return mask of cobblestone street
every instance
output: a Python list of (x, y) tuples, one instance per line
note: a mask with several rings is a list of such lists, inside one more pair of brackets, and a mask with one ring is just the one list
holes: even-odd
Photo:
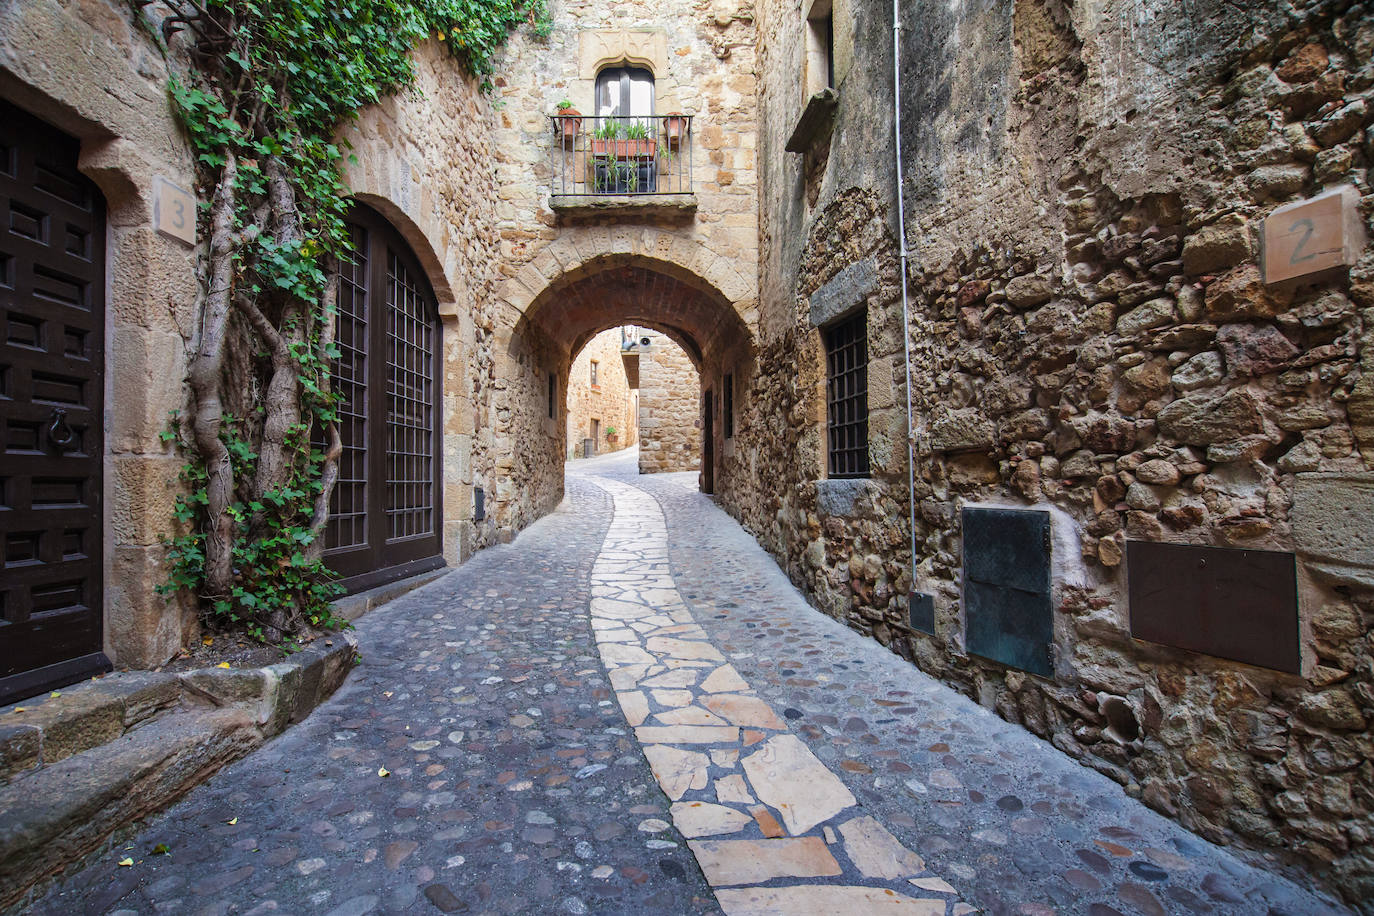
[(483, 552), (442, 579), (364, 617), (357, 626), (362, 662), (339, 692), (302, 724), (191, 792), (184, 800), (100, 852), (30, 906), (34, 913), (714, 913), (1176, 913), (1345, 913), (1271, 871), (1246, 865), (1127, 797), (1120, 787), (932, 680), (881, 647), (812, 610), (748, 535), (695, 489), (695, 474), (638, 477), (629, 452), (571, 466), (564, 505), (507, 545)]

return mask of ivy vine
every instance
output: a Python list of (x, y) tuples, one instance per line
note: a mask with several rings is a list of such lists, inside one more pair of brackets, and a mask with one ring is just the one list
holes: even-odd
[(365, 106), (413, 83), (412, 47), (435, 35), (488, 90), (494, 56), (514, 28), (527, 23), (540, 38), (550, 31), (545, 0), (164, 0), (150, 15), (149, 0), (131, 0), (143, 25), (189, 62), (169, 83), (170, 96), (195, 152), (203, 197), (199, 227), (208, 244), (202, 263), (198, 331), (189, 366), (190, 409), (167, 437), (181, 439), (192, 457), (183, 470), (187, 489), (175, 510), (185, 532), (170, 542), (171, 571), (164, 592), (188, 591), (199, 597), (204, 617), (213, 627), (241, 629), (264, 641), (280, 643), (305, 629), (337, 625), (328, 604), (338, 591), (321, 559), (330, 496), (338, 473), (337, 399), (330, 386), (338, 258), (346, 256), (348, 191), (342, 180), (338, 128)]

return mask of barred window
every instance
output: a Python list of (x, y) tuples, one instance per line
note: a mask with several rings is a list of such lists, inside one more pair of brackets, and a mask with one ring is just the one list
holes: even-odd
[(590, 363), (589, 382), (591, 387), (599, 387), (598, 378), (598, 369), (599, 365), (597, 360), (591, 360)]
[(827, 360), (828, 476), (832, 478), (861, 478), (869, 475), (867, 378), (866, 312), (861, 312), (824, 330), (824, 338)]

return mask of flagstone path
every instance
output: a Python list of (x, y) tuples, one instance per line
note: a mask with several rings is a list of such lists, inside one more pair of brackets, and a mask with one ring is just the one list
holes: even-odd
[(613, 496), (613, 520), (591, 575), (591, 620), (612, 686), (663, 791), (673, 802), (670, 812), (727, 915), (867, 912), (937, 916), (969, 914), (974, 908), (956, 901), (955, 889), (860, 808), (853, 794), (755, 693), (712, 644), (679, 595), (669, 567), (665, 520), (657, 502), (641, 489), (604, 478), (595, 481)]

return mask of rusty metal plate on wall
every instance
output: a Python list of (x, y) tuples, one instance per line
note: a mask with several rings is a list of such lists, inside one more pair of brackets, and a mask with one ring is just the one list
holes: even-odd
[(966, 508), (962, 511), (965, 627), (966, 647), (970, 653), (1042, 676), (1052, 675), (1050, 651), (1053, 629), (1050, 559), (1050, 516), (1048, 512), (1029, 510)]
[(1131, 634), (1135, 638), (1295, 674), (1300, 673), (1300, 661), (1295, 557), (1293, 553), (1131, 541), (1127, 545), (1128, 587)]

